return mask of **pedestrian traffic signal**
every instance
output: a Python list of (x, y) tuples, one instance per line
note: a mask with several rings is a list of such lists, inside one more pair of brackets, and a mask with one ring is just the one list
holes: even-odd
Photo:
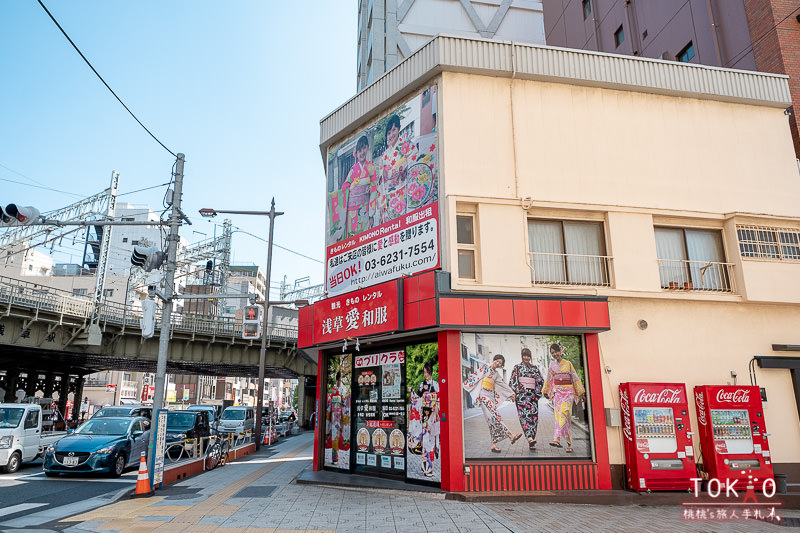
[(39, 210), (31, 206), (19, 206), (13, 203), (0, 208), (0, 226), (30, 225), (40, 222), (41, 217)]
[(249, 305), (244, 307), (243, 311), (242, 334), (242, 338), (247, 339), (257, 339), (261, 338), (262, 332), (263, 310), (263, 306), (259, 305)]
[(138, 266), (142, 267), (145, 271), (149, 272), (160, 267), (166, 257), (166, 254), (155, 247), (134, 246), (134, 249), (131, 258), (132, 265)]

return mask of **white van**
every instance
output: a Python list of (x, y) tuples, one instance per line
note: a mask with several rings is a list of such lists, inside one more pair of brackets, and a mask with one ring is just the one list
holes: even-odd
[(234, 433), (243, 433), (254, 430), (255, 420), (253, 408), (248, 406), (228, 406), (223, 412), (220, 418), (217, 430), (219, 434)]
[(66, 435), (67, 431), (43, 431), (43, 413), (42, 408), (39, 404), (0, 403), (0, 469), (7, 473), (13, 473), (18, 470), (23, 462), (33, 461), (50, 446)]

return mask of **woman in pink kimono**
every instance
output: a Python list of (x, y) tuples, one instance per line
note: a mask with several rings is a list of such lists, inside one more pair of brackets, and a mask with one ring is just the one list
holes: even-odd
[(341, 381), (341, 372), (336, 372), (336, 382), (332, 389), (329, 397), (330, 413), (330, 421), (332, 445), (332, 464), (337, 465), (339, 459), (338, 454), (343, 431), (342, 422), (343, 424), (343, 404), (346, 393)]
[(345, 237), (352, 236), (372, 227), (376, 212), (378, 196), (378, 183), (375, 165), (367, 159), (369, 148), (369, 142), (366, 136), (362, 136), (358, 141), (355, 150), (356, 160), (341, 187), (346, 197)]
[(385, 223), (406, 213), (407, 208), (406, 197), (406, 189), (408, 177), (408, 168), (413, 164), (417, 157), (417, 151), (415, 145), (400, 137), (400, 118), (396, 115), (392, 115), (387, 123), (386, 130), (387, 147), (379, 160), (378, 208), (380, 212), (380, 223)]
[(507, 399), (513, 401), (515, 397), (513, 391), (503, 380), (499, 370), (504, 366), (505, 360), (504, 355), (498, 354), (493, 357), (492, 364), (480, 363), (476, 371), (464, 381), (463, 387), (470, 395), (475, 405), (480, 405), (488, 425), (492, 443), (491, 452), (500, 454), (501, 450), (496, 444), (509, 437), (513, 445), (521, 436), (521, 432), (514, 436), (504, 423), (497, 410), (498, 406)]
[(549, 446), (561, 447), (560, 438), (565, 437), (567, 444), (566, 453), (573, 453), (571, 430), (571, 418), (573, 405), (579, 397), (585, 400), (585, 390), (575, 369), (571, 362), (563, 358), (563, 347), (558, 344), (552, 344), (549, 349), (553, 359), (548, 369), (546, 381), (542, 390), (544, 396), (552, 400), (555, 418), (554, 437)]

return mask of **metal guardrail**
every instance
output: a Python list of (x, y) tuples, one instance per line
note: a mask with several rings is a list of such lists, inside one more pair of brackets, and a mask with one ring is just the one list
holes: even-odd
[(592, 286), (610, 286), (609, 263), (612, 258), (608, 256), (603, 256), (534, 252), (530, 252), (529, 264), (531, 271), (531, 279), (534, 284)]
[(661, 285), (662, 289), (722, 292), (734, 292), (733, 263), (680, 260), (669, 260), (661, 259), (658, 260)]
[[(67, 317), (85, 322), (90, 319), (94, 310), (94, 302), (90, 297), (76, 296), (67, 291), (44, 286), (37, 284), (0, 276), (0, 304), (7, 304), (6, 310), (0, 307), (0, 314), (8, 314), (13, 306), (45, 311), (59, 315), (61, 323)], [(187, 333), (196, 333), (220, 336), (241, 337), (242, 324), (232, 317), (211, 317), (173, 312), (170, 318), (171, 330)], [(128, 326), (139, 328), (139, 322), (142, 317), (141, 311), (125, 304), (103, 300), (99, 312), (99, 319), (101, 323), (122, 325), (123, 331)], [(296, 342), (298, 330), (297, 326), (274, 323), (268, 325), (266, 333), (271, 341)], [(160, 329), (161, 311), (156, 313), (156, 329)]]

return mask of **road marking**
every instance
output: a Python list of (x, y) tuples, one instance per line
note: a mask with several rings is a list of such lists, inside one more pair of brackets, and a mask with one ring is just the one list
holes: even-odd
[(14, 505), (0, 510), (0, 516), (4, 516), (35, 508), (45, 506), (49, 504), (45, 503), (24, 503), (22, 504)]

